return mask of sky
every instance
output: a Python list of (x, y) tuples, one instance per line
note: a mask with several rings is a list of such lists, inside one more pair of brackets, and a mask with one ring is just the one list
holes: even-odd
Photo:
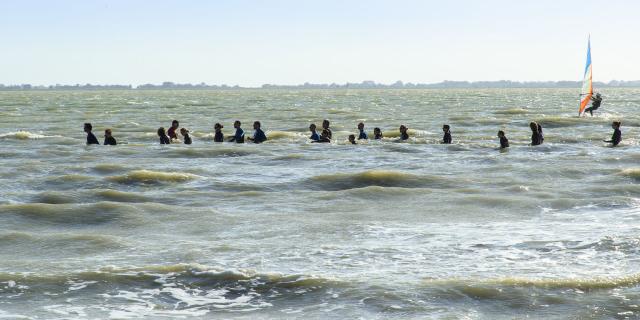
[(323, 1), (273, 0), (148, 1), (144, 0), (115, 1), (29, 1), (1, 0), (0, 5), (0, 84), (138, 84), (163, 82), (223, 84), (247, 86), (258, 86), (262, 84), (340, 83), (370, 80), (382, 83), (403, 82), (430, 83), (446, 80), (509, 80), (520, 81), (581, 80), (586, 56), (587, 38), (591, 35), (594, 81), (640, 80), (640, 37), (640, 1), (539, 0), (535, 1), (499, 0), (470, 1), (456, 0)]

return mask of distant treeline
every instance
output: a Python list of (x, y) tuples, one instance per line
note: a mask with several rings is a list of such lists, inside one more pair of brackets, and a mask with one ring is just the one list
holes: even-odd
[[(475, 82), (463, 81), (445, 81), (437, 83), (428, 84), (396, 82), (392, 84), (382, 84), (371, 81), (364, 81), (360, 83), (330, 84), (318, 84), (306, 83), (298, 85), (283, 85), (265, 84), (258, 88), (265, 89), (408, 89), (482, 88), (579, 88), (583, 84), (578, 81), (542, 81), (522, 82), (503, 80), (501, 81), (479, 81)], [(204, 83), (196, 84), (184, 84), (169, 82), (164, 82), (160, 85), (152, 84), (145, 84), (137, 86), (127, 85), (98, 85), (86, 84), (37, 86), (28, 84), (14, 85), (6, 85), (0, 84), (0, 91), (23, 90), (164, 90), (168, 89), (177, 90), (223, 90), (246, 89), (257, 89), (257, 88), (224, 85), (208, 85)], [(615, 80), (608, 82), (594, 82), (594, 88), (631, 87), (640, 87), (640, 80), (630, 81), (622, 81)]]

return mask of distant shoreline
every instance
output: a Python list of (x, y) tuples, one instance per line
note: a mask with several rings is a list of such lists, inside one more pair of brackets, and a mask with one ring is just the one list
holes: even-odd
[[(317, 89), (506, 89), (510, 88), (517, 89), (535, 88), (540, 89), (569, 88), (580, 88), (583, 84), (578, 81), (541, 81), (523, 82), (504, 80), (502, 81), (479, 81), (475, 82), (461, 81), (446, 81), (428, 84), (417, 84), (398, 81), (392, 84), (382, 84), (371, 81), (364, 81), (360, 83), (330, 84), (318, 84), (306, 83), (298, 85), (284, 85), (264, 84), (259, 87), (247, 87), (223, 85), (208, 85), (204, 83), (196, 84), (185, 84), (166, 82), (158, 85), (152, 84), (145, 84), (136, 86), (130, 85), (96, 85), (88, 84), (62, 85), (58, 84), (54, 85), (42, 86), (28, 84), (12, 85), (6, 85), (0, 84), (0, 91), (71, 91), (84, 90), (88, 91), (109, 90), (130, 90), (135, 91), (158, 90), (249, 90), (272, 89), (298, 90)], [(608, 82), (593, 82), (594, 88), (640, 88), (640, 80), (630, 81), (622, 81), (615, 80)]]

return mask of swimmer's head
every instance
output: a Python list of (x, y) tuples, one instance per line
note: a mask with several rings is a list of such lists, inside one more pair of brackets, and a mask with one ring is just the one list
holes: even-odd
[(172, 127), (174, 128), (178, 128), (179, 126), (179, 122), (177, 120), (173, 120), (172, 123)]
[(84, 131), (86, 132), (90, 132), (92, 131), (92, 127), (91, 123), (84, 123)]

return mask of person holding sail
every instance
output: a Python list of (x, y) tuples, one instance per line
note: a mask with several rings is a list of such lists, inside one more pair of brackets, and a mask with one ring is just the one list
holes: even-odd
[(600, 93), (595, 94), (597, 95), (591, 97), (592, 103), (591, 107), (587, 108), (584, 112), (589, 112), (592, 117), (593, 115), (593, 111), (597, 110), (600, 106), (602, 102), (602, 98)]

